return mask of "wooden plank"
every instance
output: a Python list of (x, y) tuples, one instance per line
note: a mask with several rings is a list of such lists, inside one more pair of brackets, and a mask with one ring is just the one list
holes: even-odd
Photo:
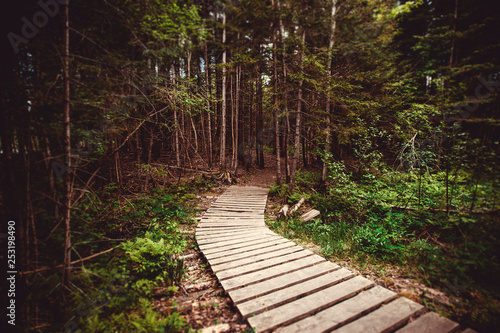
[(265, 212), (265, 207), (261, 206), (248, 207), (236, 206), (218, 206), (214, 207), (208, 208), (206, 212), (215, 212), (219, 211), (228, 212), (256, 212), (260, 214)]
[(197, 236), (197, 241), (199, 245), (203, 245), (211, 243), (217, 243), (223, 241), (234, 240), (252, 236), (269, 235), (274, 233), (268, 229), (267, 230), (263, 228), (255, 229), (250, 229), (249, 231), (245, 231), (237, 233), (219, 235), (215, 235), (211, 234), (202, 236), (202, 235)]
[(362, 292), (355, 296), (326, 309), (313, 316), (308, 317), (276, 331), (282, 333), (311, 332), (328, 332), (354, 320), (373, 310), (381, 305), (394, 299), (398, 294), (380, 286), (376, 286), (368, 290)]
[(222, 196), (217, 199), (216, 202), (221, 201), (237, 201), (237, 200), (241, 202), (265, 202), (263, 201), (267, 199), (267, 196), (257, 195), (252, 196), (250, 195), (241, 196), (239, 195), (233, 195), (229, 196)]
[(262, 281), (291, 272), (307, 267), (312, 266), (321, 262), (325, 261), (325, 259), (317, 255), (313, 255), (291, 262), (286, 263), (276, 266), (261, 270), (248, 274), (243, 277), (237, 277), (221, 281), (221, 283), (225, 291), (230, 291), (243, 286)]
[(200, 227), (207, 227), (211, 225), (218, 226), (226, 227), (231, 226), (235, 227), (239, 226), (254, 225), (258, 225), (265, 224), (263, 220), (264, 219), (257, 220), (259, 219), (242, 219), (234, 220), (230, 219), (226, 220), (216, 220), (218, 219), (211, 220), (207, 220), (203, 219), (198, 225)]
[(314, 253), (310, 251), (302, 249), (301, 251), (290, 253), (282, 256), (261, 261), (229, 269), (219, 272), (214, 270), (215, 273), (220, 280), (227, 279), (248, 274), (267, 268), (279, 265), (287, 262), (291, 262), (309, 256), (314, 255)]
[(228, 219), (234, 219), (238, 221), (240, 220), (247, 219), (254, 219), (263, 221), (264, 217), (264, 214), (254, 213), (244, 213), (238, 214), (234, 212), (227, 212), (225, 213), (205, 213), (205, 214), (202, 219), (217, 219), (221, 220)]
[(219, 197), (216, 201), (224, 201), (222, 200), (233, 201), (237, 200), (244, 201), (257, 201), (262, 202), (267, 199), (267, 195), (262, 195), (256, 194), (258, 195), (250, 194), (243, 195), (233, 194), (229, 194), (227, 195), (223, 195)]
[(320, 292), (312, 294), (291, 302), (270, 310), (249, 318), (247, 322), (259, 332), (266, 332), (276, 328), (282, 325), (287, 325), (313, 314), (353, 296), (365, 289), (371, 287), (375, 284), (369, 280), (359, 276), (356, 277), (322, 290)]
[(260, 213), (260, 212), (264, 213), (265, 207), (254, 207), (248, 208), (250, 207), (234, 206), (226, 207), (220, 206), (216, 206), (218, 207), (212, 207), (207, 210), (207, 212), (218, 212), (222, 211), (223, 212), (242, 212), (255, 211)]
[(320, 215), (320, 211), (313, 209), (312, 210), (308, 212), (301, 215), (300, 218), (303, 222), (306, 222), (314, 218), (315, 218)]
[(351, 271), (344, 269), (340, 269), (335, 271), (313, 278), (280, 290), (237, 305), (240, 312), (245, 319), (254, 314), (258, 314), (263, 312), (293, 301), (299, 298), (315, 293), (346, 280), (354, 277), (354, 275)]
[(430, 312), (425, 314), (401, 329), (396, 332), (401, 333), (419, 333), (423, 332), (428, 333), (450, 333), (457, 332), (460, 328), (459, 324), (437, 314), (433, 312)]
[(215, 248), (207, 249), (203, 250), (204, 255), (208, 258), (206, 255), (219, 253), (226, 252), (229, 250), (232, 250), (243, 249), (239, 251), (245, 251), (248, 246), (255, 245), (272, 242), (278, 242), (280, 241), (282, 237), (275, 235), (277, 236), (271, 236), (259, 239), (250, 240), (248, 241), (224, 246), (220, 246)]
[(211, 242), (217, 242), (225, 240), (237, 239), (242, 238), (248, 235), (261, 234), (272, 234), (271, 230), (267, 230), (264, 228), (253, 228), (243, 231), (235, 232), (227, 233), (229, 232), (214, 234), (196, 235), (196, 239), (199, 244), (203, 244)]
[(266, 225), (263, 221), (258, 222), (254, 221), (246, 222), (239, 221), (241, 222), (235, 222), (231, 221), (225, 222), (213, 222), (205, 221), (199, 223), (200, 228), (228, 228), (233, 227), (231, 228), (252, 227), (265, 227)]
[[(284, 243), (278, 244), (271, 246), (263, 247), (253, 250), (246, 251), (241, 253), (225, 256), (221, 258), (211, 259), (209, 263), (213, 266), (216, 265), (225, 264), (225, 263), (229, 264), (236, 261), (265, 254), (270, 252), (279, 251), (283, 249), (292, 248), (294, 249), (298, 246), (291, 242), (286, 242)], [(219, 268), (216, 269), (220, 270)]]
[(339, 265), (327, 261), (323, 261), (316, 265), (308, 267), (267, 280), (240, 288), (229, 292), (231, 299), (237, 304), (241, 303), (250, 299), (256, 298), (256, 297), (274, 292), (296, 284), (330, 272), (339, 269)]
[(209, 227), (197, 228), (195, 232), (195, 235), (199, 236), (225, 234), (229, 235), (234, 234), (236, 234), (240, 232), (252, 230), (267, 229), (265, 226), (253, 226), (243, 225), (245, 226), (237, 227), (219, 227), (221, 226), (213, 227)]
[(234, 260), (217, 264), (210, 262), (212, 270), (218, 272), (222, 272), (222, 271), (239, 267), (246, 265), (253, 264), (261, 261), (278, 257), (296, 252), (304, 250), (299, 246), (294, 246), (292, 247), (286, 247), (282, 249), (272, 251), (261, 254), (255, 255), (248, 257), (236, 260)]
[(203, 225), (203, 223), (232, 223), (236, 225), (240, 224), (245, 225), (243, 224), (254, 223), (262, 223), (264, 222), (262, 217), (260, 218), (243, 218), (219, 217), (211, 218), (213, 217), (207, 218), (203, 217), (201, 220), (199, 225)]
[(259, 204), (253, 203), (242, 203), (239, 199), (238, 201), (230, 202), (213, 202), (209, 208), (229, 208), (233, 207), (242, 208), (255, 208), (253, 207), (260, 208), (265, 208), (266, 204), (262, 203), (257, 203)]
[(261, 212), (239, 212), (223, 211), (213, 212), (207, 211), (203, 216), (204, 218), (211, 217), (219, 217), (217, 218), (224, 217), (229, 217), (242, 218), (240, 217), (256, 218), (263, 217), (265, 213)]
[(372, 312), (363, 317), (360, 318), (353, 322), (341, 327), (333, 332), (342, 333), (367, 332), (390, 332), (395, 330), (405, 324), (409, 319), (411, 317), (425, 310), (423, 306), (406, 298), (402, 297), (383, 306), (379, 309)]
[(273, 234), (270, 234), (266, 235), (259, 235), (249, 236), (245, 238), (241, 239), (223, 241), (216, 243), (203, 244), (199, 244), (198, 247), (203, 251), (214, 249), (219, 249), (223, 247), (237, 245), (237, 246), (250, 242), (257, 240), (260, 240), (266, 238), (273, 238), (280, 237), (280, 236)]
[(279, 244), (289, 243), (296, 244), (284, 238), (280, 238), (278, 237), (260, 242), (256, 242), (253, 244), (248, 245), (238, 248), (229, 249), (225, 250), (208, 252), (204, 252), (204, 256), (209, 260), (211, 260), (231, 255), (245, 253), (252, 250), (258, 249), (262, 249), (273, 246)]

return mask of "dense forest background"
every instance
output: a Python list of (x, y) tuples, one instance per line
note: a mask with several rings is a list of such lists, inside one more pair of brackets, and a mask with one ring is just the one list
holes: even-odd
[[(147, 287), (179, 282), (175, 256), (186, 246), (178, 224), (190, 223), (189, 198), (210, 186), (216, 173), (229, 182), (250, 169), (264, 167), (265, 158), (272, 158), (276, 166), (276, 182), (270, 193), (290, 203), (304, 197), (322, 213), (320, 218), (306, 225), (280, 219), (273, 227), (312, 239), (329, 258), (347, 256), (401, 266), (410, 276), (457, 296), (449, 312), (453, 318), (478, 329), (494, 330), (499, 316), (500, 243), (498, 175), (500, 86), (500, 16), (494, 0), (395, 1), (391, 0), (240, 0), (230, 1), (162, 0), (42, 0), (16, 2), (2, 12), (2, 47), (0, 108), (2, 233), (8, 235), (8, 221), (15, 221), (18, 327), (39, 331), (73, 330), (102, 331), (168, 327), (173, 331), (184, 330), (183, 321), (173, 314), (152, 316)], [(103, 282), (134, 277), (136, 281), (92, 314), (74, 316), (74, 306), (100, 289)], [(116, 248), (119, 255), (102, 254), (94, 261), (85, 258)], [(7, 261), (7, 238), (1, 238), (2, 258)], [(186, 174), (199, 175), (186, 184), (181, 181)]]

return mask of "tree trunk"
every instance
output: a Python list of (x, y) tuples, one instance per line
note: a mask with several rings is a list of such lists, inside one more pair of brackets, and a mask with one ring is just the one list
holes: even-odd
[(458, 0), (455, 0), (454, 11), (453, 31), (452, 38), (452, 42), (450, 52), (449, 66), (451, 67), (453, 65), (454, 59), (455, 48), (456, 38), (456, 24), (458, 17)]
[[(175, 146), (176, 162), (176, 166), (179, 167), (181, 166), (180, 154), (179, 133), (178, 111), (176, 106), (174, 106), (174, 134)], [(174, 85), (175, 87), (175, 68), (172, 64), (171, 82), (173, 87)]]
[(64, 80), (64, 108), (63, 112), (64, 126), (64, 143), (67, 165), (67, 170), (64, 176), (63, 214), (63, 218), (65, 227), (64, 257), (63, 266), (62, 283), (63, 287), (68, 285), (71, 277), (71, 191), (72, 193), (71, 184), (71, 147), (70, 124), (70, 82), (69, 63), (70, 59), (69, 40), (69, 2), (66, 2), (65, 7), (64, 50), (63, 70)]
[(262, 77), (259, 71), (257, 78), (258, 78), (257, 87), (257, 95), (258, 103), (257, 107), (256, 124), (256, 151), (259, 168), (263, 169), (265, 165), (264, 160), (264, 156), (263, 152), (264, 148), (264, 139), (263, 134), (264, 136), (263, 119), (263, 98)]
[[(277, 60), (277, 36), (276, 32), (277, 26), (276, 17), (274, 17), (273, 24), (273, 85), (274, 95), (273, 102), (274, 116), (275, 138), (276, 169), (276, 176), (277, 184), (281, 186), (281, 167), (280, 144), (280, 129), (279, 122), (278, 99), (278, 83)], [(274, 15), (277, 11), (276, 4), (275, 0), (272, 0), (272, 4)]]
[(223, 18), (222, 24), (223, 24), (222, 40), (222, 44), (224, 48), (222, 59), (222, 99), (221, 122), (221, 142), (220, 149), (221, 147), (220, 156), (220, 162), (223, 169), (225, 168), (225, 161), (226, 157), (225, 153), (226, 147), (226, 109), (227, 105), (226, 94), (226, 57), (227, 53), (225, 49), (226, 39), (226, 12), (222, 12)]
[[(328, 89), (327, 93), (325, 121), (326, 125), (325, 134), (326, 134), (325, 143), (325, 153), (322, 170), (322, 180), (325, 181), (327, 173), (327, 163), (326, 159), (330, 153), (331, 137), (331, 120), (330, 115), (333, 110), (329, 89)], [(331, 21), (331, 28), (329, 37), (328, 60), (327, 67), (327, 71), (328, 81), (331, 81), (332, 77), (332, 61), (333, 55), (334, 37), (336, 26), (336, 18), (335, 18), (337, 7), (337, 0), (332, 0)]]
[(285, 131), (283, 143), (283, 148), (285, 160), (285, 181), (288, 185), (290, 182), (290, 166), (289, 151), (288, 147), (290, 135), (290, 118), (288, 112), (288, 104), (287, 102), (288, 98), (287, 75), (286, 63), (285, 59), (286, 55), (284, 39), (284, 26), (282, 21), (280, 17), (279, 21), (280, 33), (280, 37), (283, 51), (282, 52), (282, 59), (283, 81), (283, 86), (284, 88), (283, 95), (285, 119)]
[[(294, 152), (293, 156), (292, 167), (290, 175), (290, 189), (293, 189), (295, 182), (295, 178), (298, 165), (300, 150), (301, 127), (302, 109), (302, 88), (303, 82), (302, 78), (299, 82), (298, 98), (296, 115), (296, 119), (294, 139)], [(306, 33), (303, 27), (302, 36), (302, 43), (300, 51), (299, 60), (300, 64), (301, 72), (303, 71), (303, 66), (304, 50)]]
[(233, 163), (232, 168), (235, 174), (238, 166), (238, 159), (239, 139), (238, 134), (239, 136), (239, 97), (240, 91), (239, 87), (241, 66), (239, 64), (236, 69), (235, 82), (235, 103), (233, 125)]
[(208, 46), (209, 45), (205, 44), (204, 52), (205, 62), (205, 72), (206, 88), (207, 110), (207, 126), (208, 134), (207, 132), (208, 144), (208, 151), (209, 167), (212, 168), (213, 160), (213, 152), (212, 131), (211, 124), (210, 99), (211, 85), (209, 68), (210, 68), (208, 53)]

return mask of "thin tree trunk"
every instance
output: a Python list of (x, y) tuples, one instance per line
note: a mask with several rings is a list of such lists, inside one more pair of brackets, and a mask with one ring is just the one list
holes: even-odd
[[(278, 98), (278, 86), (277, 55), (277, 36), (276, 32), (277, 26), (276, 17), (274, 17), (273, 24), (273, 83), (274, 95), (273, 102), (274, 116), (275, 138), (276, 169), (276, 176), (277, 184), (281, 186), (281, 167), (280, 144), (280, 132), (279, 121)], [(272, 4), (274, 15), (276, 15), (277, 11), (276, 0), (272, 0)]]
[(70, 124), (70, 82), (69, 63), (70, 59), (69, 38), (69, 2), (66, 2), (65, 7), (64, 50), (63, 70), (64, 80), (64, 109), (63, 113), (64, 125), (64, 143), (67, 165), (67, 170), (64, 176), (63, 214), (65, 228), (64, 259), (63, 263), (62, 286), (68, 286), (71, 276), (71, 191), (72, 193), (71, 184), (71, 147)]
[(235, 135), (235, 115), (234, 94), (234, 77), (235, 76), (231, 75), (230, 83), (230, 87), (231, 109), (231, 139), (232, 143), (231, 148), (231, 167), (229, 168), (233, 169), (236, 157)]
[[(290, 176), (290, 189), (293, 189), (295, 182), (295, 178), (298, 165), (298, 161), (300, 156), (300, 147), (301, 129), (302, 107), (302, 89), (303, 81), (302, 78), (299, 82), (298, 99), (297, 105), (296, 120), (295, 128), (294, 147), (294, 151), (292, 164), (292, 168)], [(303, 27), (302, 36), (302, 43), (300, 51), (299, 62), (300, 62), (301, 72), (303, 71), (303, 67), (304, 49), (305, 44), (306, 32)]]
[[(118, 150), (115, 155), (114, 153), (115, 170), (116, 176), (116, 181), (118, 188), (121, 188), (122, 186), (121, 178), (122, 180), (121, 174), (120, 159), (119, 155), (120, 153)], [(115, 146), (119, 146), (119, 139), (117, 136), (115, 139)]]
[(242, 66), (238, 65), (236, 71), (236, 85), (235, 108), (235, 117), (234, 136), (234, 140), (235, 140), (233, 149), (234, 149), (233, 153), (234, 163), (233, 168), (235, 175), (238, 167), (238, 162), (239, 134), (239, 106), (240, 100), (239, 102), (240, 86), (240, 77), (241, 67)]
[[(327, 173), (327, 163), (326, 159), (330, 153), (331, 137), (331, 120), (330, 115), (333, 110), (332, 102), (330, 96), (330, 92), (327, 90), (326, 111), (325, 119), (326, 127), (325, 132), (326, 136), (325, 141), (325, 153), (322, 170), (322, 180), (325, 181)], [(334, 37), (336, 26), (336, 18), (335, 18), (337, 7), (337, 0), (332, 0), (331, 19), (331, 28), (329, 37), (328, 60), (327, 69), (328, 81), (331, 81), (332, 77), (332, 63), (333, 55)]]
[(259, 168), (263, 169), (265, 165), (264, 160), (263, 147), (264, 149), (263, 126), (263, 98), (262, 77), (259, 71), (258, 76), (257, 89), (257, 94), (258, 102), (256, 120), (256, 151)]
[(210, 98), (211, 86), (210, 72), (209, 70), (210, 66), (208, 54), (208, 46), (209, 45), (205, 44), (204, 52), (205, 62), (205, 71), (206, 89), (207, 111), (207, 128), (208, 132), (207, 135), (208, 143), (208, 147), (209, 167), (212, 168), (213, 162), (213, 144), (212, 137), (211, 114), (210, 110), (211, 108)]
[[(176, 162), (176, 166), (179, 167), (181, 166), (180, 153), (179, 132), (178, 110), (176, 106), (174, 106), (174, 140), (175, 148)], [(174, 65), (172, 65), (171, 72), (171, 80), (172, 86), (175, 86), (175, 69)]]
[(284, 39), (284, 26), (282, 21), (280, 17), (279, 22), (280, 30), (280, 37), (283, 51), (282, 52), (282, 59), (283, 81), (283, 86), (284, 88), (283, 95), (285, 119), (285, 131), (283, 143), (283, 147), (285, 159), (285, 181), (288, 185), (290, 182), (290, 162), (288, 144), (289, 146), (290, 130), (290, 119), (288, 111), (288, 97), (287, 76), (287, 72), (286, 63), (285, 59), (286, 55)]
[(458, 0), (455, 0), (454, 13), (453, 29), (452, 40), (451, 48), (450, 53), (449, 66), (451, 67), (453, 64), (455, 50), (456, 36), (456, 24), (458, 17)]
[(221, 141), (220, 162), (223, 169), (225, 168), (225, 161), (226, 157), (225, 153), (226, 147), (226, 109), (227, 105), (226, 94), (226, 57), (227, 53), (225, 49), (226, 39), (226, 14), (227, 13), (223, 12), (223, 19), (222, 23), (223, 25), (222, 40), (222, 44), (224, 48), (222, 59), (222, 100), (221, 123)]
[(151, 176), (151, 172), (150, 167), (151, 169), (152, 154), (152, 150), (154, 139), (154, 133), (152, 128), (151, 131), (149, 131), (150, 136), (149, 137), (148, 147), (147, 154), (147, 164), (148, 166), (146, 172), (146, 178), (144, 187), (144, 191), (147, 191), (150, 177)]

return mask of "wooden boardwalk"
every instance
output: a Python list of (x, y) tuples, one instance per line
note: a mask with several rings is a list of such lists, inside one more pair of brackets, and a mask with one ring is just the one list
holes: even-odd
[(196, 236), (198, 244), (224, 289), (229, 295), (242, 315), (257, 332), (361, 332), (365, 333), (378, 332), (459, 332), (459, 324), (433, 313), (427, 313), (423, 306), (406, 298), (398, 298), (396, 293), (376, 285), (371, 281), (355, 274), (272, 232), (265, 226), (264, 215), (268, 192), (265, 188), (232, 186), (209, 208), (197, 227)]

